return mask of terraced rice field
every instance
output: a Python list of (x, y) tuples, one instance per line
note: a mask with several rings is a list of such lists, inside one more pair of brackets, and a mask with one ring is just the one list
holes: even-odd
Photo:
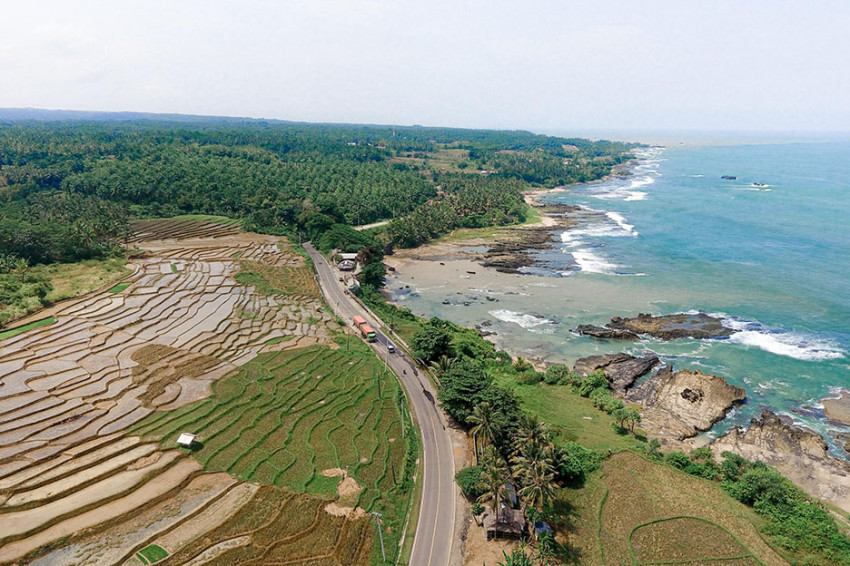
[(608, 459), (600, 472), (593, 475), (575, 499), (576, 510), (570, 543), (579, 550), (582, 564), (611, 566), (616, 565), (645, 566), (663, 564), (678, 564), (690, 566), (787, 566), (787, 562), (762, 539), (758, 531), (760, 520), (752, 510), (726, 496), (716, 483), (692, 477), (667, 466), (650, 462), (631, 452), (622, 452)]
[[(372, 547), (368, 521), (343, 513), (338, 517), (323, 511), (326, 500), (241, 481), (228, 474), (205, 472), (203, 463), (184, 450), (127, 432), (153, 414), (176, 414), (210, 396), (212, 391), (282, 355), (277, 364), (301, 358), (296, 348), (331, 352), (326, 345), (336, 325), (322, 309), (318, 289), (303, 259), (281, 247), (278, 238), (238, 233), (238, 227), (194, 220), (149, 221), (137, 226), (136, 245), (147, 251), (137, 260), (127, 287), (69, 302), (54, 314), (55, 322), (0, 341), (0, 564), (142, 564), (143, 550), (155, 544), (170, 554), (156, 564), (229, 564), (231, 554), (274, 557), (274, 562), (289, 563), (295, 555), (303, 563), (338, 565), (363, 563)], [(242, 261), (294, 275), (284, 294), (263, 294), (234, 280)], [(351, 466), (367, 486), (361, 498), (384, 486), (366, 461)], [(280, 483), (310, 487), (324, 481), (281, 472)], [(290, 504), (310, 510), (308, 526), (291, 525)], [(364, 438), (393, 420), (388, 416), (362, 429)], [(253, 470), (233, 467), (242, 476), (260, 479), (262, 465)], [(254, 525), (259, 509), (268, 507), (278, 512)], [(379, 460), (381, 448), (356, 452)], [(382, 416), (379, 400), (373, 412)], [(244, 418), (248, 408), (236, 406)], [(238, 377), (220, 382), (229, 373)], [(302, 392), (311, 398), (304, 381)]]
[(353, 503), (369, 510), (380, 494), (393, 490), (393, 468), (400, 474), (403, 464), (404, 450), (398, 406), (398, 385), (390, 373), (382, 374), (383, 367), (359, 341), (349, 345), (355, 352), (319, 346), (262, 355), (242, 368), (239, 372), (214, 384), (212, 396), (177, 410), (155, 413), (133, 427), (132, 432), (161, 441), (164, 446), (172, 445), (181, 431), (191, 430), (202, 438), (203, 446), (194, 453), (208, 471), (224, 471), (242, 480), (287, 487), (297, 491), (332, 497), (341, 478), (320, 475), (323, 470), (342, 468), (364, 488)]

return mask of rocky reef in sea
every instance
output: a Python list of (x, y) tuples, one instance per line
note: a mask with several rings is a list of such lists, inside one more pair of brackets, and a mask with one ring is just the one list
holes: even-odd
[(630, 318), (614, 317), (605, 326), (581, 325), (576, 329), (579, 334), (605, 339), (635, 340), (644, 335), (666, 340), (685, 338), (703, 339), (710, 338), (726, 338), (732, 334), (733, 330), (722, 325), (722, 319), (703, 313), (682, 313), (659, 316), (641, 313), (636, 317)]

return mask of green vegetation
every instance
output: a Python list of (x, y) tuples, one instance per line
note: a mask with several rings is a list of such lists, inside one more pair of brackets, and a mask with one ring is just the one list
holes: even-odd
[(680, 452), (673, 452), (664, 456), (664, 460), (674, 467), (692, 475), (719, 482), (725, 492), (737, 500), (751, 507), (767, 520), (763, 530), (777, 546), (785, 551), (792, 557), (792, 561), (814, 566), (850, 565), (850, 540), (839, 529), (829, 511), (780, 474), (777, 470), (758, 462), (751, 462), (730, 452), (724, 452), (722, 464), (718, 464), (709, 448), (703, 447), (688, 455)]
[(128, 233), (127, 214), (137, 217), (175, 217), (182, 220), (230, 224), (240, 222), (247, 230), (294, 235), (311, 232), (317, 223), (338, 225), (317, 243), (320, 249), (358, 239), (343, 228), (392, 218), (389, 228), (372, 233), (381, 245), (412, 246), (458, 227), (476, 227), (523, 222), (528, 212), (519, 192), (533, 185), (546, 187), (601, 178), (630, 157), (631, 144), (540, 136), (520, 131), (492, 131), (436, 128), (293, 124), (282, 122), (198, 118), (179, 121), (10, 122), (0, 129), (0, 208), (4, 213), (0, 226), (0, 253), (27, 259), (31, 264), (70, 261), (113, 255)]
[(0, 274), (0, 328), (6, 323), (36, 310), (49, 303), (47, 296), (53, 289), (50, 281), (45, 275), (21, 269), (13, 273)]
[(52, 317), (50, 317), (25, 325), (12, 329), (0, 332), (0, 340), (10, 338), (27, 331), (54, 323), (56, 319)]
[(397, 548), (412, 487), (418, 449), (409, 418), (400, 414), (401, 392), (397, 382), (366, 345), (357, 340), (341, 341), (338, 349), (319, 346), (260, 355), (237, 372), (213, 384), (213, 396), (180, 409), (152, 414), (133, 428), (131, 432), (158, 439), (166, 446), (171, 447), (181, 431), (190, 430), (199, 435), (200, 447), (192, 453), (210, 471), (225, 471), (242, 480), (282, 487), (328, 499), (335, 499), (337, 486), (342, 478), (324, 475), (322, 471), (342, 468), (362, 487), (360, 491), (342, 496), (343, 504), (382, 512), (391, 534), (385, 534), (386, 549)]
[[(707, 448), (696, 449), (691, 455), (672, 453), (663, 458), (654, 439), (648, 442), (635, 430), (640, 414), (612, 396), (601, 373), (582, 378), (564, 366), (551, 366), (544, 372), (537, 372), (522, 358), (513, 362), (506, 352), (497, 352), (473, 331), (438, 319), (425, 321), (372, 295), (365, 298), (384, 320), (393, 320), (395, 327), (440, 380), (439, 396), (445, 410), (470, 430), (479, 462), (456, 473), (456, 481), (468, 499), (493, 502), (504, 497), (499, 486), (513, 476), (530, 517), (544, 516), (551, 523), (574, 533), (568, 536), (575, 553), (584, 557), (598, 556), (601, 564), (679, 564), (718, 563), (754, 566), (765, 564), (763, 557), (776, 553), (758, 534), (764, 532), (769, 542), (794, 564), (850, 564), (850, 544), (828, 512), (771, 469), (725, 454), (727, 460), (718, 465)], [(695, 548), (673, 541), (685, 522), (703, 544)], [(555, 554), (568, 561), (572, 550), (562, 549)], [(651, 464), (637, 454), (644, 454), (664, 464)], [(631, 535), (638, 544), (630, 546)], [(612, 469), (612, 454), (617, 463)]]
[(116, 285), (108, 290), (109, 293), (118, 293), (125, 290), (126, 289), (131, 285), (131, 282), (123, 282)]
[(169, 553), (159, 545), (152, 544), (137, 552), (136, 555), (144, 564), (152, 564), (161, 560), (169, 556)]

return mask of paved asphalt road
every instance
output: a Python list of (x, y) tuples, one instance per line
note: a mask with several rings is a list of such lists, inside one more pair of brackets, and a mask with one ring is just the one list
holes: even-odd
[[(423, 447), (422, 499), (412, 553), (409, 566), (445, 566), (449, 564), (453, 540), (456, 496), (454, 482), (453, 450), (449, 431), (445, 428), (445, 418), (435, 404), (436, 392), (425, 376), (418, 374), (412, 361), (398, 348), (394, 355), (387, 351), (387, 336), (377, 331), (377, 341), (373, 346), (381, 359), (385, 360), (399, 377), (410, 397), (414, 414), (421, 432)], [(321, 255), (308, 242), (305, 247), (317, 270), (321, 287), (328, 302), (337, 315), (350, 324), (354, 315), (362, 315), (377, 330), (376, 320), (355, 301), (345, 293), (336, 273)]]

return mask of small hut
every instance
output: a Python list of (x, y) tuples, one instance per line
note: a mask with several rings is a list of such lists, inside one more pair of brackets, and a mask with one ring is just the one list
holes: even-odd
[(178, 438), (177, 441), (178, 446), (185, 448), (191, 448), (195, 441), (197, 435), (189, 433), (183, 431)]
[(496, 514), (492, 512), (491, 508), (487, 506), (484, 513), (483, 524), (486, 534), (488, 540), (499, 537), (522, 538), (525, 532), (526, 522), (522, 510), (503, 507), (497, 519)]

